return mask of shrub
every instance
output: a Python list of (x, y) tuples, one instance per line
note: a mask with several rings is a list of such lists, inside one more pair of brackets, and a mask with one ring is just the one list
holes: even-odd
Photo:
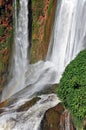
[(71, 62), (66, 68), (64, 72), (60, 81), (59, 86), (57, 89), (57, 95), (59, 96), (63, 103), (66, 108), (69, 109), (70, 112), (74, 119), (77, 126), (80, 124), (81, 121), (81, 124), (86, 115), (86, 49), (82, 51), (81, 51), (76, 58), (72, 61)]

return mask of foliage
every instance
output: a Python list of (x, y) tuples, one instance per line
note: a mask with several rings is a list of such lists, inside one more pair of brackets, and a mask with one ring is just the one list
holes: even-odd
[(5, 27), (4, 26), (0, 26), (0, 36), (3, 36), (4, 35)]
[(13, 12), (12, 1), (3, 1), (0, 7), (0, 94), (2, 90), (2, 88), (6, 82), (8, 72), (9, 58), (10, 60), (11, 49), (13, 41)]
[(52, 6), (53, 2), (54, 1), (50, 0), (48, 8), (48, 14), (49, 16)]
[(81, 121), (82, 122), (86, 115), (86, 49), (82, 51), (81, 51), (78, 55), (66, 68), (64, 72), (60, 81), (59, 87), (57, 89), (57, 94), (61, 99), (66, 108), (69, 109), (70, 112), (74, 118), (76, 125), (79, 125)]

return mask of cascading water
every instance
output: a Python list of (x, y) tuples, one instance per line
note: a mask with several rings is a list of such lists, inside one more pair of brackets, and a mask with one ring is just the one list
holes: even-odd
[(21, 99), (20, 99), (16, 102), (11, 105), (6, 109), (2, 110), (4, 111), (0, 116), (0, 130), (40, 130), (40, 123), (46, 110), (47, 110), (52, 107), (56, 105), (60, 102), (55, 94), (47, 94), (49, 95), (45, 95), (39, 96), (40, 100), (39, 101), (38, 100), (36, 104), (29, 109), (24, 111), (17, 112), (17, 109), (21, 106), (26, 102), (30, 100), (31, 99), (27, 99), (22, 95)]
[(45, 63), (44, 61), (40, 61), (37, 63), (33, 65), (29, 65), (29, 68), (26, 74), (26, 86), (33, 84), (34, 88), (33, 93), (41, 89), (43, 89), (47, 86), (56, 83), (58, 83), (64, 70), (67, 65), (79, 52), (85, 48), (86, 48), (86, 44), (85, 40), (86, 36), (86, 24), (85, 20), (86, 16), (85, 10), (86, 12), (86, 1), (84, 0), (82, 2), (79, 0), (73, 1), (75, 0), (58, 0), (57, 2), (57, 6), (55, 16), (55, 21), (53, 27), (51, 38), (48, 51)]
[[(18, 19), (16, 22), (15, 44), (14, 55), (13, 60), (14, 58), (13, 67), (13, 77), (12, 81), (8, 84), (3, 91), (2, 98), (2, 100), (4, 100), (10, 96), (11, 96), (9, 100), (13, 99), (14, 103), (3, 109), (4, 112), (0, 115), (0, 130), (39, 130), (40, 128), (40, 123), (44, 114), (45, 111), (51, 107), (55, 106), (59, 101), (57, 97), (53, 94), (45, 95), (40, 96), (41, 99), (33, 106), (29, 109), (26, 111), (21, 112), (17, 112), (17, 109), (23, 104), (28, 101), (35, 96), (36, 96), (37, 93), (46, 88), (46, 86), (50, 86), (51, 84), (58, 83), (62, 73), (63, 72), (65, 67), (82, 49), (86, 48), (86, 41), (85, 43), (86, 35), (86, 21), (85, 23), (86, 15), (86, 0), (58, 0), (57, 5), (55, 16), (55, 22), (54, 22), (52, 34), (48, 51), (46, 59), (46, 61), (40, 61), (37, 63), (33, 65), (28, 65), (28, 71), (27, 68), (27, 62), (28, 62), (27, 58), (28, 38), (28, 10), (27, 8), (28, 0), (20, 0), (20, 10), (19, 14)], [(67, 129), (65, 130), (69, 130), (69, 126), (65, 128)], [(19, 92), (17, 91), (22, 90)], [(12, 94), (17, 93), (14, 95)]]
[(20, 85), (22, 89), (25, 83), (25, 73), (27, 69), (28, 61), (28, 55), (27, 53), (29, 44), (28, 39), (28, 10), (27, 12), (28, 8), (28, 0), (20, 0), (20, 9), (18, 19), (17, 16), (18, 11), (17, 13), (15, 9), (15, 24), (16, 22), (15, 27), (15, 36), (14, 40), (15, 40), (14, 52), (14, 56), (13, 58), (14, 62), (12, 66), (13, 66), (13, 77), (15, 77), (18, 84), (18, 88)]
[(86, 24), (85, 20), (86, 18), (86, 0), (58, 0), (57, 5), (57, 7), (55, 17), (55, 21), (52, 33), (51, 41), (50, 42), (50, 46), (48, 50), (47, 57), (46, 59), (53, 63), (57, 67), (58, 75), (58, 82), (60, 78), (62, 73), (67, 65), (79, 52), (85, 48), (86, 48), (86, 43), (85, 38), (86, 40)]
[[(28, 38), (28, 10), (27, 12), (28, 8), (28, 0), (20, 0), (19, 6), (20, 6), (19, 14), (17, 11), (17, 0), (15, 0), (15, 13), (14, 17), (15, 21), (14, 29), (15, 27), (15, 32), (14, 43), (15, 41), (14, 48), (13, 61), (11, 66), (12, 68), (12, 73), (11, 71), (12, 78), (8, 85), (9, 86), (6, 86), (2, 94), (2, 100), (4, 100), (4, 98), (7, 98), (21, 89), (23, 89), (25, 86), (25, 73), (27, 69), (28, 62), (28, 58), (27, 55), (28, 57), (27, 50), (29, 45)], [(18, 18), (17, 16), (18, 14)]]

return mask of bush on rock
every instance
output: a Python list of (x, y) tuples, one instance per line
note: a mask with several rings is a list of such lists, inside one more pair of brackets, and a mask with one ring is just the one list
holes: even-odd
[(76, 58), (72, 61), (71, 62), (66, 68), (64, 72), (60, 81), (59, 86), (57, 89), (57, 95), (59, 96), (63, 103), (65, 107), (69, 110), (75, 121), (76, 125), (80, 128), (79, 124), (86, 118), (86, 49), (82, 51), (81, 51)]

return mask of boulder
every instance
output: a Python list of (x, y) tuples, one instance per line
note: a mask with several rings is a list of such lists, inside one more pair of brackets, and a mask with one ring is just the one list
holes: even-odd
[(48, 110), (46, 112), (41, 123), (41, 130), (76, 130), (74, 126), (72, 118), (67, 110), (66, 111), (60, 102), (59, 104), (52, 108), (51, 108)]

